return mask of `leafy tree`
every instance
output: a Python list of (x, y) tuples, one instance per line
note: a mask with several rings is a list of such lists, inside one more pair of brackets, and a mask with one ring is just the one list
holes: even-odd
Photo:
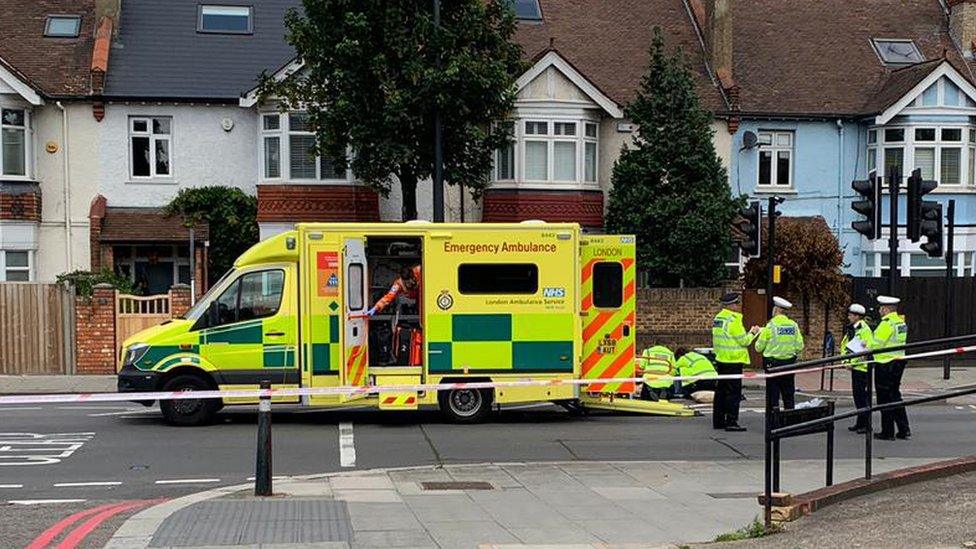
[(515, 99), (515, 79), (524, 69), (519, 46), (510, 41), (517, 25), (510, 0), (442, 0), (440, 30), (434, 24), (430, 0), (394, 0), (355, 2), (348, 0), (303, 0), (304, 11), (292, 10), (286, 14), (287, 39), (304, 63), (304, 70), (279, 81), (264, 73), (259, 87), (262, 100), (278, 98), (284, 107), (305, 107), (311, 125), (316, 131), (316, 151), (344, 167), (349, 162), (356, 176), (386, 197), (397, 177), (402, 190), (403, 220), (417, 218), (416, 191), (418, 181), (431, 177), (434, 169), (434, 110), (439, 110), (443, 124), (444, 178), (450, 184), (463, 183), (477, 199), (488, 185), (494, 150), (510, 140), (510, 124), (500, 124), (510, 113)]
[(91, 297), (93, 293), (93, 289), (96, 284), (107, 283), (115, 287), (119, 293), (126, 294), (130, 294), (134, 292), (134, 287), (131, 281), (126, 277), (114, 272), (109, 269), (104, 269), (98, 272), (94, 272), (79, 270), (63, 273), (56, 277), (56, 282), (66, 287), (74, 287), (77, 295), (84, 297)]
[(625, 147), (614, 167), (607, 216), (607, 227), (611, 232), (636, 234), (638, 238), (637, 261), (639, 267), (649, 273), (653, 284), (659, 286), (714, 286), (725, 278), (724, 264), (731, 248), (731, 224), (743, 202), (731, 196), (726, 170), (722, 166), (712, 143), (711, 114), (701, 106), (695, 92), (693, 77), (679, 48), (672, 56), (665, 53), (665, 43), (660, 29), (655, 27), (650, 53), (650, 62), (636, 97), (625, 109), (625, 115), (638, 126), (633, 147)]
[(217, 186), (208, 186), (182, 189), (163, 210), (168, 217), (180, 217), (186, 225), (203, 221), (209, 224), (210, 239), (209, 254), (209, 278), (211, 283), (216, 281), (225, 272), (232, 267), (236, 258), (259, 240), (259, 232), (256, 218), (257, 214), (257, 199), (236, 188)]
[[(805, 331), (810, 329), (810, 305), (813, 298), (823, 302), (828, 308), (841, 314), (850, 294), (848, 280), (842, 273), (844, 256), (837, 239), (822, 217), (798, 218), (783, 217), (777, 220), (774, 265), (781, 266), (781, 282), (775, 286), (776, 293), (800, 297), (803, 316), (802, 325)], [(767, 255), (750, 259), (745, 268), (745, 284), (751, 288), (765, 288), (767, 283)], [(768, 249), (768, 236), (763, 223), (763, 250)]]

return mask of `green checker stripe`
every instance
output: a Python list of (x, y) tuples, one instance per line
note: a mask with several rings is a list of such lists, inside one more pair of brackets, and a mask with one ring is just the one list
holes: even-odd
[(284, 346), (269, 346), (264, 347), (263, 354), (263, 367), (268, 368), (285, 368), (294, 367), (295, 363), (295, 354), (294, 349)]
[(508, 314), (460, 314), (452, 316), (452, 342), (492, 342), (512, 341), (512, 315)]
[(452, 344), (449, 342), (432, 342), (428, 344), (429, 360), (429, 371), (434, 372), (449, 372), (453, 370), (452, 353)]
[(576, 317), (572, 314), (563, 314), (544, 313), (540, 314), (520, 314), (512, 316), (513, 328), (512, 339), (517, 342), (529, 341), (536, 342), (545, 342), (568, 339), (573, 336)]
[(330, 373), (332, 368), (331, 353), (331, 344), (312, 343), (312, 362), (313, 366), (312, 371), (313, 375), (322, 375)]
[(189, 349), (181, 349), (179, 345), (153, 345), (147, 351), (145, 355), (135, 366), (139, 369), (146, 370), (153, 369), (156, 365), (165, 366), (159, 363), (171, 355), (179, 353), (190, 353), (199, 354), (199, 345), (191, 345)]
[(512, 344), (512, 361), (513, 369), (517, 371), (531, 371), (536, 370), (573, 372), (573, 343), (569, 341), (542, 341), (518, 342)]
[(213, 343), (251, 344), (252, 343), (261, 344), (263, 341), (263, 323), (259, 320), (252, 323), (237, 325), (223, 329), (219, 328), (202, 333), (202, 344)]
[(573, 342), (569, 341), (526, 342), (430, 342), (428, 346), (429, 352), (429, 371), (437, 373), (451, 372), (467, 368), (471, 371), (484, 370), (520, 372), (573, 372)]
[(339, 315), (330, 315), (329, 320), (329, 331), (330, 343), (339, 343)]

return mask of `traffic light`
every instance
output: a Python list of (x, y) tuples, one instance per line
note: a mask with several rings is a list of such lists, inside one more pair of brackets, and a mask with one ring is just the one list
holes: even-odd
[(852, 188), (861, 198), (852, 203), (852, 209), (859, 214), (864, 215), (866, 219), (852, 222), (852, 228), (859, 233), (872, 240), (881, 237), (881, 195), (882, 179), (878, 177), (876, 171), (870, 171), (868, 180), (856, 180), (852, 182)]
[[(907, 212), (907, 234), (909, 239), (913, 242), (918, 242), (922, 235), (921, 228), (924, 220), (923, 213), (927, 207), (931, 210), (936, 202), (923, 200), (924, 196), (934, 190), (937, 186), (936, 181), (926, 180), (922, 180), (921, 169), (915, 169), (912, 173), (907, 182), (908, 205)], [(938, 215), (939, 223), (941, 228), (941, 215)]]
[(740, 216), (744, 219), (739, 223), (739, 227), (745, 237), (740, 246), (741, 250), (744, 255), (758, 257), (761, 252), (761, 235), (760, 231), (762, 211), (759, 201), (753, 201), (745, 208), (740, 211)]
[(926, 238), (926, 242), (920, 246), (923, 251), (926, 252), (929, 257), (938, 258), (943, 256), (943, 221), (942, 206), (940, 203), (932, 201), (922, 201), (919, 228), (920, 235)]

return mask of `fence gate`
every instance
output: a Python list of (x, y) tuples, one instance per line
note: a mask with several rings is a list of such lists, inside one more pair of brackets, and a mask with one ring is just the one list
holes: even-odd
[(116, 300), (116, 349), (119, 349), (124, 340), (140, 331), (157, 325), (171, 318), (170, 311), (171, 305), (169, 295), (165, 294), (146, 296), (139, 296), (123, 294), (118, 294)]
[(56, 284), (7, 282), (0, 284), (0, 374), (73, 374), (73, 336), (74, 318), (73, 299), (69, 291)]

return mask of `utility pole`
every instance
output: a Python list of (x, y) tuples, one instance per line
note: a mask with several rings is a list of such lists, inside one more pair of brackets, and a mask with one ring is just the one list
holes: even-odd
[(895, 286), (898, 275), (898, 198), (900, 188), (901, 174), (899, 167), (893, 166), (889, 171), (888, 175), (890, 208), (889, 219), (889, 269), (887, 287), (887, 291), (888, 295), (894, 295), (895, 291)]
[[(434, 124), (435, 140), (433, 186), (433, 222), (444, 222), (444, 193), (443, 170), (443, 132), (441, 116), (439, 106), (435, 101)], [(437, 51), (437, 68), (441, 69), (440, 18), (440, 0), (433, 0), (433, 11), (434, 25), (436, 30), (435, 36)]]
[[(948, 203), (947, 218), (947, 242), (945, 258), (946, 264), (945, 293), (946, 297), (945, 318), (945, 336), (950, 337), (953, 332), (952, 326), (953, 312), (953, 299), (954, 239), (954, 221), (955, 199), (950, 199)], [(951, 358), (947, 354), (943, 359), (943, 380), (950, 380), (950, 374)]]

